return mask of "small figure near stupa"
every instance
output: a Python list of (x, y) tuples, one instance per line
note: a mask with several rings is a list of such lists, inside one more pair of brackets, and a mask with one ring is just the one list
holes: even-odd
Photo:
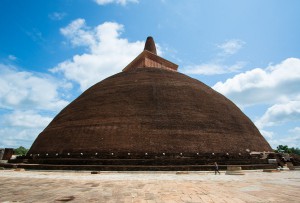
[(217, 165), (217, 162), (214, 162), (214, 165), (215, 175), (218, 173), (220, 175), (218, 163)]

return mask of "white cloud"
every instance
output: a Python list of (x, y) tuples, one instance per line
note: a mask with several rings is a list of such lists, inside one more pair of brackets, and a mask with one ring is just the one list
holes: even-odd
[(34, 74), (30, 72), (21, 71), (17, 71), (16, 67), (0, 64), (0, 107), (7, 109), (34, 109), (53, 110), (57, 110), (63, 107), (69, 103), (65, 100), (59, 97), (58, 90), (60, 83), (54, 79), (46, 75), (42, 75)]
[(295, 127), (295, 128), (290, 130), (291, 133), (298, 134), (300, 135), (300, 127)]
[(264, 114), (259, 120), (255, 122), (256, 124), (259, 128), (263, 128), (266, 126), (273, 126), (280, 125), (286, 122), (289, 122), (294, 121), (292, 122), (300, 121), (300, 101), (289, 101), (289, 102), (282, 104), (276, 104), (267, 109), (267, 110)]
[(240, 105), (253, 105), (259, 103), (263, 103), (274, 104), (279, 102), (282, 103), (286, 101), (293, 100), (298, 100), (300, 93), (300, 59), (296, 58), (289, 58), (276, 65), (270, 66), (264, 69), (258, 68), (237, 75), (232, 78), (228, 79), (224, 82), (219, 82), (213, 86), (214, 89), (230, 98), (236, 103)]
[(260, 130), (260, 133), (267, 139), (272, 139), (274, 135), (274, 133), (270, 131), (262, 130)]
[(271, 145), (275, 150), (278, 145), (286, 145), (290, 147), (299, 147), (300, 145), (300, 127), (296, 127), (294, 128), (289, 130), (285, 135), (286, 136), (280, 136), (275, 139), (273, 138), (271, 138), (268, 140)]
[(12, 61), (18, 60), (17, 59), (17, 57), (13, 55), (8, 55), (8, 59)]
[(228, 66), (215, 63), (201, 64), (202, 65), (188, 66), (184, 67), (180, 70), (184, 73), (189, 74), (210, 75), (224, 74), (228, 73), (237, 72), (244, 67), (245, 63), (243, 62), (237, 62), (237, 63), (231, 66)]
[(15, 148), (21, 146), (28, 148), (30, 147), (33, 141), (36, 137), (42, 130), (42, 128), (16, 128), (18, 127), (11, 128), (3, 127), (5, 128), (0, 128), (0, 148), (4, 148), (5, 147), (10, 148)]
[(66, 106), (69, 102), (62, 98), (62, 93), (66, 90), (70, 90), (70, 83), (62, 82), (53, 78), (47, 74), (42, 74), (18, 70), (17, 68), (11, 65), (6, 65), (0, 64), (0, 107), (2, 111), (0, 115), (0, 147), (17, 147), (21, 145), (29, 147), (38, 134), (47, 126), (52, 119), (52, 115)]
[(62, 73), (68, 79), (79, 83), (81, 90), (85, 90), (90, 86), (113, 74), (119, 72), (143, 50), (144, 42), (138, 41), (134, 42), (130, 42), (126, 39), (120, 38), (120, 35), (123, 30), (123, 25), (112, 22), (106, 22), (94, 28), (91, 28), (86, 25), (84, 19), (76, 19), (66, 27), (61, 29), (61, 33), (70, 40), (70, 43), (74, 46), (82, 46), (87, 48), (87, 53), (80, 55), (76, 55), (70, 60), (66, 60), (50, 70), (51, 72), (58, 73)]
[(64, 36), (68, 38), (73, 46), (95, 46), (96, 44), (96, 42), (94, 36), (95, 34), (93, 30), (86, 26), (85, 21), (84, 19), (77, 19), (70, 23), (67, 27), (63, 28), (60, 29), (60, 31)]
[(42, 32), (38, 29), (36, 28), (32, 28), (31, 31), (27, 31), (25, 32), (33, 41), (38, 43), (41, 44), (45, 43), (46, 41), (46, 40), (43, 36)]
[(40, 112), (31, 110), (23, 111), (15, 110), (11, 112), (13, 113), (8, 113), (0, 116), (0, 146), (1, 148), (6, 147), (10, 147), (14, 148), (19, 146), (30, 147), (33, 141), (42, 130), (49, 124), (53, 117), (46, 116), (42, 116)]
[(188, 74), (207, 75), (215, 75), (231, 73), (238, 72), (244, 67), (246, 63), (242, 61), (237, 62), (232, 65), (227, 65), (225, 64), (226, 60), (229, 56), (234, 54), (238, 52), (242, 47), (242, 46), (246, 43), (241, 40), (240, 40), (234, 39), (236, 40), (229, 40), (217, 46), (221, 51), (217, 54), (216, 58), (214, 59), (210, 62), (197, 65), (184, 66), (181, 70), (184, 73)]
[(41, 112), (32, 110), (21, 111), (19, 110), (13, 110), (13, 111), (0, 116), (0, 146), (1, 148), (6, 147), (12, 147), (14, 148), (19, 146), (30, 147), (33, 141), (42, 130), (49, 124), (53, 117), (45, 116), (41, 115)]
[(222, 50), (221, 54), (232, 55), (236, 53), (244, 46), (245, 42), (241, 40), (237, 39), (232, 39), (230, 40), (229, 40), (221, 44), (217, 45), (218, 48)]
[(125, 5), (128, 3), (137, 3), (140, 1), (138, 0), (94, 0), (97, 4), (102, 5), (111, 4), (109, 3), (114, 3), (118, 4)]
[[(241, 107), (245, 107), (260, 104), (267, 105), (267, 109), (261, 117), (257, 119), (255, 123), (258, 127), (263, 135), (267, 138), (271, 145), (274, 147), (280, 144), (286, 144), (290, 146), (295, 145), (295, 146), (300, 144), (298, 135), (294, 135), (286, 130), (287, 126), (292, 126), (300, 120), (300, 59), (296, 58), (287, 58), (280, 63), (275, 65), (271, 65), (265, 68), (256, 68), (246, 72), (238, 74), (232, 78), (228, 79), (224, 82), (219, 82), (213, 86), (214, 89), (228, 97)], [(278, 134), (276, 128), (281, 127), (281, 133), (284, 133), (284, 137)]]
[(283, 143), (283, 145), (288, 145), (290, 147), (299, 147), (300, 145), (300, 135), (299, 133), (291, 136), (288, 136), (280, 140), (281, 143)]
[(23, 111), (22, 111), (17, 110), (12, 113), (4, 115), (3, 115), (2, 119), (3, 123), (7, 126), (14, 127), (36, 128), (43, 128), (47, 126), (50, 122), (52, 119), (52, 117), (44, 116), (43, 116), (36, 112), (31, 110)]
[(53, 20), (58, 21), (63, 19), (66, 15), (66, 13), (64, 12), (56, 12), (52, 13), (48, 15), (51, 20)]

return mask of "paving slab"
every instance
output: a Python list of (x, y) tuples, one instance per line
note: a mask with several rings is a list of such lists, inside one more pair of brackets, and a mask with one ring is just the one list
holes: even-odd
[(222, 202), (234, 202), (238, 203), (249, 202), (300, 202), (300, 171), (286, 171), (278, 173), (265, 173), (261, 171), (246, 171), (244, 176), (215, 175), (211, 172), (191, 172), (179, 175), (174, 172), (102, 172), (99, 174), (91, 174), (91, 171), (28, 171), (0, 170), (0, 202), (126, 202), (146, 203), (169, 202), (209, 202), (213, 203)]

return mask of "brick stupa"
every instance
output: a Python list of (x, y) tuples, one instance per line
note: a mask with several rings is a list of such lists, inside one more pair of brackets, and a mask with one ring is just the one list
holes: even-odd
[(208, 86), (197, 80), (177, 72), (177, 65), (157, 55), (155, 44), (152, 37), (148, 37), (143, 52), (120, 72), (94, 85), (84, 92), (60, 112), (46, 128), (37, 137), (27, 154), (28, 162), (39, 164), (41, 168), (51, 164), (59, 169), (64, 168), (111, 170), (201, 170), (206, 165), (218, 160), (219, 164), (266, 165), (268, 161), (251, 157), (250, 152), (272, 152), (271, 147), (260, 133), (251, 120), (231, 101)]

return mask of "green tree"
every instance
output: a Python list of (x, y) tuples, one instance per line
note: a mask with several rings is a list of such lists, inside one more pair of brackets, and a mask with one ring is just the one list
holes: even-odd
[(278, 153), (279, 152), (289, 153), (288, 152), (288, 146), (286, 145), (281, 145), (277, 146)]
[(295, 154), (300, 155), (300, 149), (298, 148), (296, 148), (292, 147), (291, 149), (290, 147), (291, 153)]
[(274, 151), (285, 153), (291, 153), (300, 155), (300, 149), (298, 148), (293, 148), (295, 147), (290, 148), (286, 145), (279, 145), (278, 147), (277, 145), (277, 150)]
[(14, 148), (14, 153), (17, 155), (26, 155), (26, 154), (28, 151), (28, 149), (24, 148), (26, 147), (21, 146), (19, 147), (15, 149)]

